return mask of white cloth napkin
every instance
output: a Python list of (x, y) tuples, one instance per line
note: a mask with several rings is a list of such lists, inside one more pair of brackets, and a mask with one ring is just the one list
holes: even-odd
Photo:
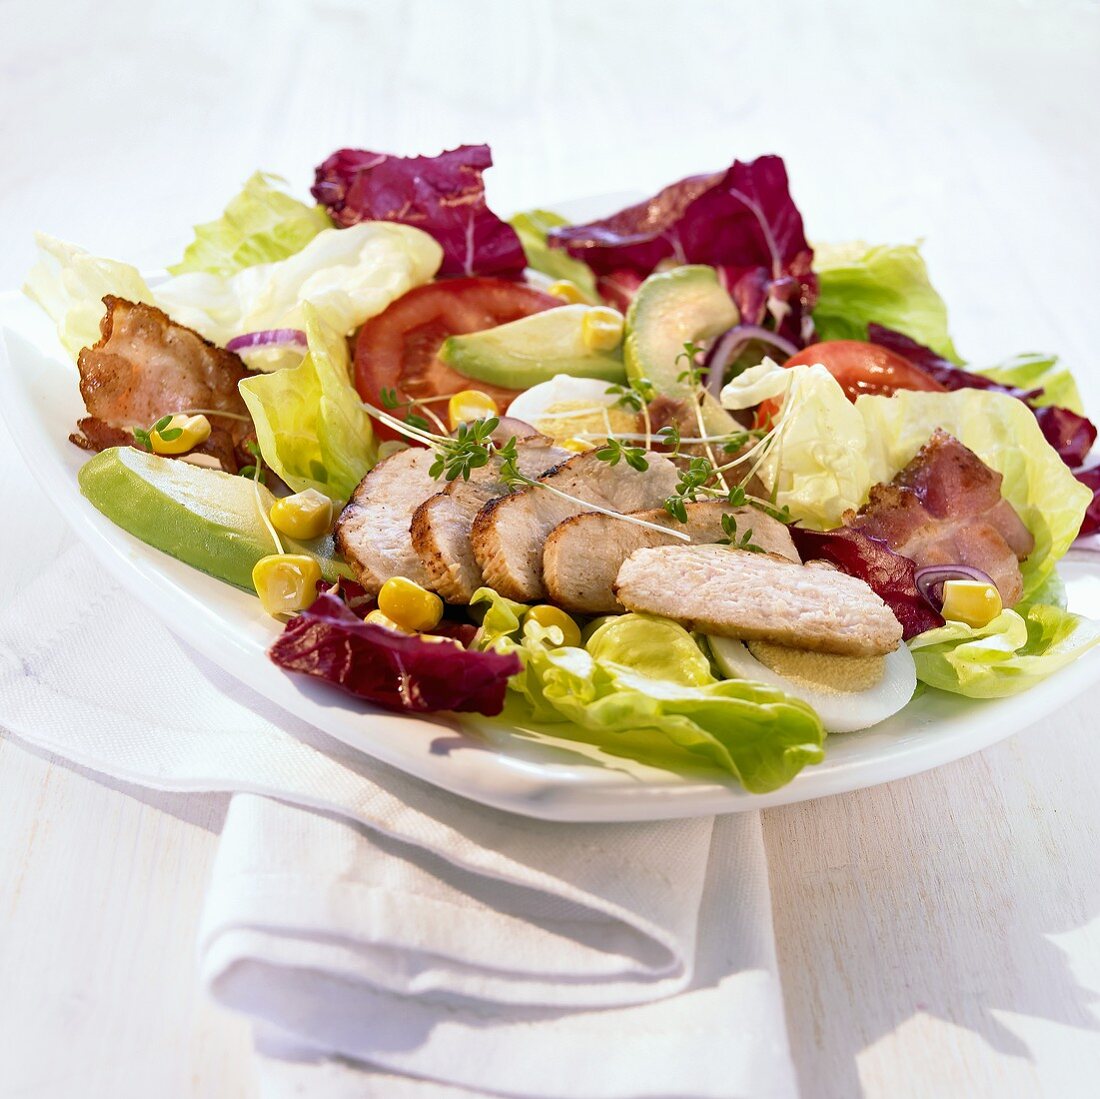
[(573, 825), (529, 821), (454, 797), (367, 759), (263, 701), (179, 642), (74, 548), (46, 572), (0, 617), (0, 723), (25, 740), (114, 777), (164, 790), (233, 792), (200, 932), (201, 975), (216, 1000), (255, 1019), (264, 1095), (370, 1096), (499, 1094), (530, 1097), (787, 1096), (795, 1093), (775, 966), (765, 859), (756, 814), (647, 824)]

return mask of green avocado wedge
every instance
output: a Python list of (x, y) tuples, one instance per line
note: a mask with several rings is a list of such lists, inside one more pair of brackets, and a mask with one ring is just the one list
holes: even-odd
[(438, 354), (443, 362), (468, 378), (506, 388), (526, 389), (561, 374), (600, 379), (621, 384), (626, 378), (620, 346), (607, 352), (588, 349), (583, 336), (584, 317), (595, 307), (579, 304), (559, 306), (497, 327), (446, 339)]
[[(128, 446), (105, 450), (86, 462), (77, 475), (82, 494), (105, 516), (142, 541), (206, 573), (241, 588), (252, 591), (251, 571), (260, 558), (278, 552), (260, 515), (259, 505), (268, 510), (276, 498), (263, 486), (241, 477), (144, 452)], [(308, 554), (316, 559), (325, 578), (333, 581), (347, 571), (337, 558), (330, 536), (302, 544), (283, 536), (285, 552)]]
[(697, 343), (717, 336), (739, 322), (739, 313), (731, 297), (720, 283), (714, 267), (690, 265), (651, 275), (642, 283), (627, 312), (623, 354), (627, 375), (633, 381), (648, 379), (659, 393), (672, 397), (684, 397), (692, 392), (692, 385), (679, 377), (686, 369), (681, 355), (687, 342)]

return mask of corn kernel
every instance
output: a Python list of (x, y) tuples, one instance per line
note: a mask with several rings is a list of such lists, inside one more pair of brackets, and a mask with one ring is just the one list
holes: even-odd
[(253, 568), (252, 581), (264, 611), (273, 616), (289, 615), (308, 608), (317, 596), (317, 583), (321, 578), (320, 567), (315, 559), (307, 555), (285, 554), (273, 554), (260, 559)]
[(178, 414), (171, 417), (167, 424), (160, 428), (151, 430), (149, 434), (149, 442), (154, 453), (162, 455), (175, 455), (184, 454), (205, 442), (211, 434), (211, 425), (206, 416), (201, 414), (190, 416), (183, 414)]
[(559, 608), (551, 605), (538, 605), (533, 607), (526, 613), (525, 618), (534, 621), (545, 628), (558, 627), (563, 635), (563, 646), (579, 646), (581, 642), (581, 630), (573, 618)]
[(451, 429), (456, 429), (460, 424), (488, 418), (498, 414), (498, 405), (490, 395), (478, 390), (471, 389), (458, 392), (451, 397), (448, 406), (448, 416)]
[(582, 340), (589, 351), (612, 351), (622, 342), (624, 327), (624, 316), (610, 307), (597, 306), (587, 310), (582, 320)]
[(412, 632), (434, 629), (442, 618), (443, 604), (440, 597), (405, 577), (394, 577), (384, 583), (378, 595), (378, 606), (380, 611), (391, 619), (402, 629)]
[(403, 628), (385, 614), (379, 608), (371, 611), (366, 615), (365, 620), (368, 623), (397, 632), (406, 634), (411, 632)]
[(569, 304), (589, 304), (589, 299), (577, 284), (569, 280), (557, 280), (548, 286), (546, 292), (551, 295)]
[(307, 540), (319, 537), (331, 528), (333, 517), (333, 505), (329, 498), (315, 489), (311, 488), (274, 501), (269, 514), (272, 523), (278, 531), (298, 540)]
[(974, 628), (984, 627), (1001, 613), (1003, 608), (1000, 594), (995, 585), (981, 581), (967, 580), (950, 580), (945, 582), (943, 591), (944, 599), (942, 613), (945, 620), (965, 623)]

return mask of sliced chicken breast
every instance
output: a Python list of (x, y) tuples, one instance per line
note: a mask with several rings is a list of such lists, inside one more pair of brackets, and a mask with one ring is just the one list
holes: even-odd
[[(559, 523), (586, 510), (585, 506), (565, 499), (541, 487), (531, 487), (488, 502), (475, 517), (471, 533), (472, 550), (487, 583), (507, 598), (526, 602), (546, 597), (542, 576), (543, 547), (548, 535)], [(639, 472), (623, 462), (613, 466), (599, 460), (593, 451), (577, 455), (543, 474), (538, 480), (584, 502), (620, 512), (638, 511), (658, 507), (674, 490), (677, 480), (677, 469), (670, 460), (656, 453), (648, 453), (649, 469)]]
[[(471, 545), (471, 533), (474, 520), (481, 508), (491, 500), (508, 492), (507, 486), (498, 479), (499, 461), (473, 471), (468, 481), (456, 480), (421, 504), (413, 514), (410, 529), (412, 544), (430, 580), (430, 584), (448, 603), (465, 604), (483, 583), (483, 576)], [(545, 436), (517, 440), (518, 467), (526, 476), (535, 477), (569, 457), (569, 452), (553, 446)]]
[[(546, 541), (543, 557), (543, 578), (550, 600), (572, 612), (588, 614), (614, 613), (623, 609), (612, 589), (622, 563), (637, 549), (666, 545), (686, 545), (674, 536), (598, 513), (591, 512), (571, 517), (554, 528)], [(800, 559), (785, 525), (752, 507), (735, 507), (722, 501), (686, 503), (687, 523), (681, 523), (661, 508), (632, 513), (635, 517), (688, 534), (695, 544), (715, 543), (726, 537), (722, 524), (723, 514), (734, 515), (739, 533), (751, 530), (753, 543), (768, 551), (796, 562)]]
[(667, 617), (704, 633), (743, 639), (758, 639), (793, 648), (852, 655), (883, 655), (894, 650), (902, 639), (902, 626), (885, 603), (861, 580), (832, 569), (798, 565), (777, 556), (730, 549), (720, 545), (645, 547), (634, 552), (621, 567), (613, 590), (626, 608)]
[(410, 524), (413, 513), (424, 500), (438, 491), (439, 483), (428, 473), (435, 456), (429, 449), (417, 447), (398, 452), (376, 465), (362, 481), (337, 520), (334, 531), (335, 544), (354, 571), (357, 579), (370, 594), (376, 595), (385, 581), (395, 576), (404, 576), (427, 587), (430, 579), (411, 543)]

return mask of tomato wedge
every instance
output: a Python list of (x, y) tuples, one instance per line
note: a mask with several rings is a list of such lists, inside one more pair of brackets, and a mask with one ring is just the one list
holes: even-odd
[(891, 396), (899, 390), (945, 391), (945, 387), (901, 355), (888, 349), (868, 342), (855, 340), (833, 340), (810, 345), (787, 360), (783, 366), (823, 364), (838, 381), (851, 401), (864, 394)]
[[(364, 324), (357, 338), (355, 352), (355, 385), (364, 401), (383, 408), (382, 389), (396, 390), (399, 402), (445, 397), (472, 387), (492, 395), (503, 413), (519, 391), (471, 380), (439, 361), (435, 355), (445, 338), (483, 330), (561, 305), (561, 300), (524, 285), (490, 277), (451, 278), (414, 289), (390, 305), (384, 312)], [(375, 424), (380, 438), (398, 439), (401, 435), (384, 425)], [(438, 412), (434, 401), (430, 407)]]
[[(847, 397), (853, 402), (862, 394), (891, 396), (900, 390), (947, 391), (944, 386), (900, 354), (869, 342), (854, 340), (832, 340), (813, 344), (791, 356), (783, 365), (788, 366), (822, 364), (842, 387)], [(778, 410), (779, 403), (772, 399), (759, 405), (753, 424), (758, 428), (767, 425)]]

